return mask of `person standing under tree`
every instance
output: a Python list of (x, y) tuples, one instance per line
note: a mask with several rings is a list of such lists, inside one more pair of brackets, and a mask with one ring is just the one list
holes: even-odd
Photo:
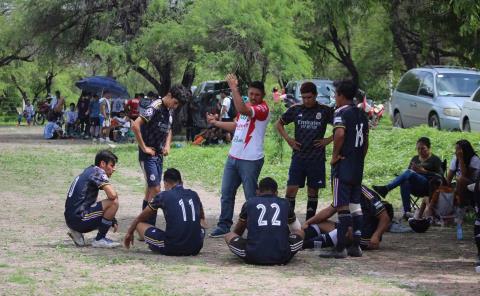
[[(355, 106), (353, 100), (358, 90), (357, 84), (350, 80), (343, 80), (334, 82), (334, 87), (336, 88), (335, 97), (337, 109), (335, 110), (333, 122), (334, 128), (333, 149), (331, 162), (332, 170), (333, 206), (337, 211), (338, 216), (337, 237), (338, 241), (335, 249), (328, 253), (320, 254), (321, 257), (325, 257), (346, 258), (347, 256), (358, 257), (362, 257), (362, 251), (360, 247), (361, 235), (361, 230), (363, 226), (363, 215), (360, 203), (362, 189), (361, 185), (363, 177), (364, 160), (368, 150), (368, 133), (369, 131), (368, 120), (364, 112)], [(347, 252), (346, 247), (346, 235), (350, 226), (353, 226), (353, 241)]]
[(259, 81), (255, 81), (250, 84), (248, 90), (248, 94), (249, 102), (245, 103), (238, 89), (238, 80), (234, 74), (228, 74), (226, 79), (233, 95), (233, 102), (238, 113), (235, 122), (223, 122), (218, 120), (218, 116), (211, 114), (207, 114), (207, 121), (212, 125), (230, 132), (234, 132), (232, 143), (224, 169), (222, 180), (221, 195), (221, 212), (217, 226), (210, 234), (211, 237), (221, 237), (230, 232), (234, 211), (235, 196), (238, 188), (242, 183), (246, 199), (256, 196), (257, 183), (264, 161), (264, 138), (269, 119), (269, 108), (264, 99), (265, 93), (264, 84)]
[[(307, 181), (307, 191), (308, 199), (307, 204), (306, 221), (314, 216), (317, 208), (319, 188), (325, 188), (325, 146), (329, 144), (333, 140), (333, 136), (324, 139), (327, 124), (332, 124), (333, 111), (329, 106), (319, 104), (316, 100), (317, 94), (316, 85), (312, 82), (306, 82), (301, 85), (300, 91), (303, 103), (294, 105), (287, 110), (276, 123), (276, 127), (278, 131), (292, 149), (292, 156), (287, 184), (286, 197), (290, 204), (290, 210), (293, 214), (291, 216), (295, 217), (295, 201), (298, 189), (305, 187), (305, 181)], [(293, 122), (295, 127), (294, 138), (289, 136), (284, 127)]]

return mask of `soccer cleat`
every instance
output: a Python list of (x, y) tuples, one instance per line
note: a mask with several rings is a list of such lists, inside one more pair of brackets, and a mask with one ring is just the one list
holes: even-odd
[(335, 248), (329, 251), (321, 252), (319, 255), (319, 257), (324, 258), (331, 258), (342, 259), (346, 258), (348, 254), (346, 249), (341, 250), (343, 251), (339, 251)]
[(120, 243), (116, 242), (113, 241), (105, 237), (99, 240), (93, 240), (92, 243), (92, 247), (99, 248), (115, 248), (120, 246)]
[(347, 254), (352, 257), (362, 257), (363, 253), (361, 248), (359, 247), (361, 246), (350, 246), (347, 251)]
[(73, 241), (77, 247), (81, 247), (85, 246), (85, 242), (83, 234), (74, 230), (70, 228), (69, 227), (69, 231), (67, 233), (69, 236)]
[(372, 187), (374, 191), (378, 193), (381, 197), (385, 198), (389, 191), (387, 187), (385, 186), (377, 186), (373, 185)]
[(216, 227), (209, 235), (210, 237), (215, 238), (223, 237), (224, 235), (228, 233), (229, 232), (219, 227)]

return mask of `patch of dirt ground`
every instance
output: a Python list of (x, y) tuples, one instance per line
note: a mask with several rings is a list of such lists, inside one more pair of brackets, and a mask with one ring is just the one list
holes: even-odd
[[(380, 250), (365, 252), (363, 258), (349, 258), (344, 260), (320, 259), (315, 251), (302, 251), (286, 266), (257, 266), (245, 265), (230, 252), (222, 239), (207, 238), (200, 254), (194, 257), (170, 257), (152, 254), (142, 242), (136, 241), (133, 249), (98, 250), (90, 247), (76, 248), (67, 236), (63, 215), (65, 197), (70, 177), (60, 172), (53, 172), (47, 182), (43, 180), (44, 176), (25, 176), (35, 183), (15, 183), (7, 181), (14, 178), (8, 168), (1, 173), (0, 204), (0, 295), (7, 295), (197, 295), (416, 295), (478, 295), (480, 276), (474, 272), (474, 247), (472, 229), (466, 228), (465, 241), (456, 241), (453, 227), (434, 227), (424, 234), (385, 234)], [(34, 153), (38, 149), (47, 147), (70, 153), (79, 153), (81, 147), (91, 145), (89, 141), (77, 140), (64, 140), (46, 141), (41, 138), (41, 127), (1, 127), (0, 132), (0, 158), (16, 149), (28, 149)], [(140, 210), (142, 195), (130, 185), (112, 179), (120, 197), (121, 207), (117, 215), (120, 225), (120, 232), (108, 235), (113, 239), (122, 240), (128, 226)], [(186, 181), (186, 185), (199, 193), (205, 208), (209, 225), (214, 226), (220, 210), (218, 194), (205, 190), (200, 184)], [(123, 167), (117, 173), (124, 179), (143, 182), (139, 167)], [(244, 199), (240, 193), (237, 197), (236, 215)], [(159, 227), (164, 227), (162, 214), (158, 214)], [(96, 233), (90, 233), (85, 236), (91, 240)], [(305, 208), (305, 204), (301, 203), (296, 208), (301, 210)], [(27, 184), (37, 184), (34, 189)], [(221, 176), (217, 176), (220, 184)]]

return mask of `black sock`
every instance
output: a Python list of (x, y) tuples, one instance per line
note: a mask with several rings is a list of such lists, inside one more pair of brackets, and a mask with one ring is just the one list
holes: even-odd
[(320, 230), (318, 227), (318, 225), (309, 225), (309, 227), (304, 230), (305, 234), (304, 240), (309, 240), (318, 236), (321, 234)]
[[(153, 216), (150, 216), (146, 222), (151, 225), (155, 226), (156, 222), (157, 214), (156, 212), (151, 215)], [(144, 200), (143, 199), (142, 210), (146, 208), (148, 205), (148, 201)]]
[(324, 247), (330, 247), (334, 246), (334, 244), (329, 234), (327, 234), (329, 233), (325, 234), (325, 245), (322, 245), (322, 249)]
[(316, 237), (308, 240), (304, 240), (303, 245), (303, 249), (323, 248), (331, 247), (334, 246), (333, 242), (329, 235), (330, 234), (321, 234)]
[(109, 220), (103, 217), (100, 225), (98, 228), (98, 232), (96, 238), (97, 241), (102, 239), (105, 238), (106, 235), (108, 231), (112, 225), (113, 224), (112, 220)]
[(307, 220), (314, 216), (315, 215), (318, 203), (318, 196), (309, 196), (308, 199), (307, 203), (306, 220)]
[(289, 197), (287, 196), (285, 197), (289, 203), (290, 207), (289, 206), (288, 221), (289, 224), (295, 222), (296, 218), (295, 211), (295, 197)]
[(476, 224), (480, 224), (480, 222), (478, 219), (475, 223), (474, 228), (475, 241), (477, 248), (478, 255), (480, 258), (480, 225), (476, 225)]
[(338, 211), (338, 216), (337, 237), (337, 249), (338, 251), (342, 251), (346, 246), (346, 235), (350, 226), (352, 226), (352, 217), (349, 210), (340, 210), (342, 211)]
[(357, 247), (360, 246), (361, 236), (362, 233), (361, 232), (363, 225), (363, 213), (359, 215), (357, 213), (354, 215), (352, 215), (353, 233), (353, 245)]

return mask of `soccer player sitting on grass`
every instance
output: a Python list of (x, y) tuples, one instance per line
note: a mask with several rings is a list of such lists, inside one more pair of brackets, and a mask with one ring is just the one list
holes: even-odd
[[(111, 226), (116, 233), (119, 224), (116, 222), (115, 215), (119, 207), (118, 196), (112, 185), (110, 183), (109, 179), (115, 170), (115, 165), (118, 160), (117, 156), (110, 151), (106, 150), (99, 151), (95, 158), (95, 164), (87, 168), (78, 176), (73, 181), (68, 192), (64, 212), (66, 223), (69, 228), (68, 234), (77, 246), (85, 246), (85, 241), (82, 234), (98, 229), (98, 234), (92, 243), (92, 247), (107, 248), (113, 248), (119, 246), (119, 243), (106, 238), (106, 235)], [(108, 198), (97, 202), (99, 190), (103, 190)]]
[[(143, 235), (146, 243), (152, 251), (165, 255), (182, 256), (197, 255), (203, 246), (205, 218), (202, 204), (197, 193), (191, 190), (183, 188), (181, 176), (179, 171), (170, 167), (165, 171), (163, 176), (165, 191), (156, 195), (148, 205), (132, 223), (128, 230), (124, 240), (125, 247), (128, 249), (134, 243), (134, 235), (135, 229), (141, 235)], [(160, 207), (163, 211), (166, 222), (166, 230), (164, 231), (155, 227), (147, 222), (151, 216), (155, 215)]]
[[(386, 202), (382, 202), (377, 193), (363, 185), (362, 186), (362, 193), (360, 203), (363, 215), (363, 226), (361, 232), (361, 239), (360, 244), (361, 248), (369, 250), (378, 249), (383, 235), (389, 228), (393, 217), (393, 209), (392, 205)], [(305, 232), (305, 238), (303, 246), (304, 249), (334, 247), (337, 242), (337, 234), (336, 223), (328, 220), (338, 211), (331, 205), (319, 211), (316, 215), (305, 222), (302, 228)], [(349, 230), (348, 235), (349, 240), (351, 241), (351, 233)]]
[[(293, 233), (289, 232), (288, 224), (289, 206), (289, 202), (285, 199), (278, 197), (277, 184), (274, 179), (266, 177), (260, 181), (257, 197), (252, 197), (247, 200), (242, 207), (239, 219), (233, 231), (225, 235), (225, 240), (231, 251), (236, 255), (245, 260), (246, 263), (264, 265), (285, 264), (289, 262), (293, 257), (302, 247), (304, 234), (302, 230), (298, 230)], [(248, 235), (246, 239), (242, 237), (246, 228), (248, 231)]]

